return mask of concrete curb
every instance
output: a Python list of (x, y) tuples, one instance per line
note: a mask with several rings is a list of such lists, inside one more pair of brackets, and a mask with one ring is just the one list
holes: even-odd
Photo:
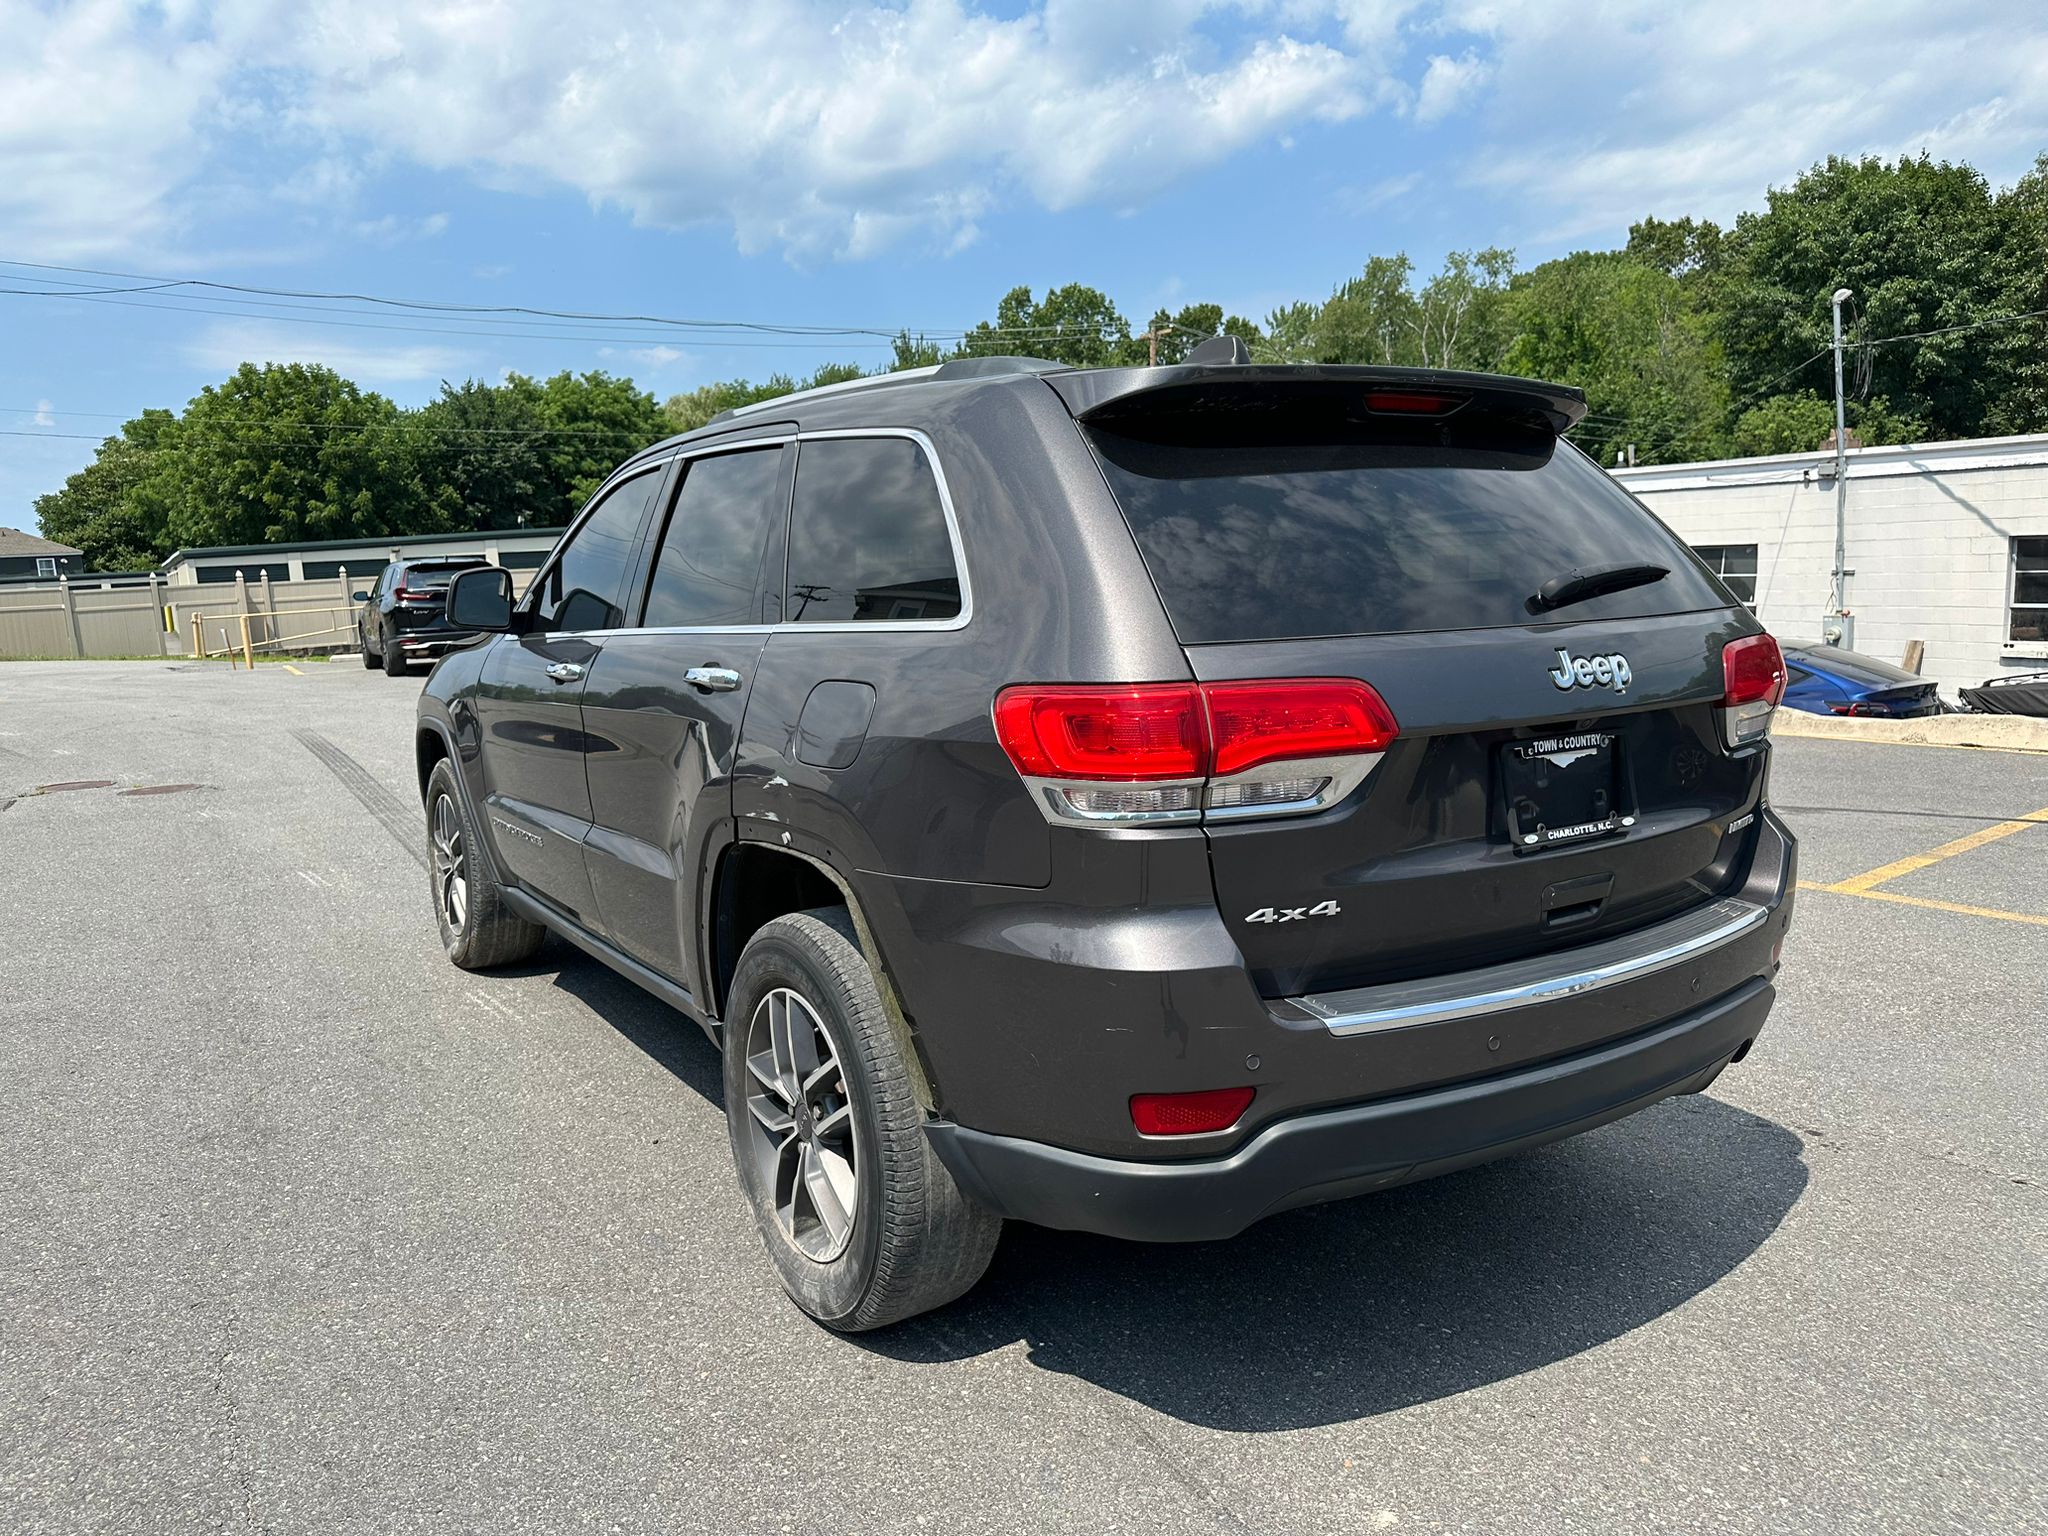
[(1982, 714), (1932, 716), (1910, 720), (1826, 716), (1780, 708), (1772, 722), (1772, 734), (1778, 736), (1838, 739), (1898, 744), (2048, 753), (2048, 719)]

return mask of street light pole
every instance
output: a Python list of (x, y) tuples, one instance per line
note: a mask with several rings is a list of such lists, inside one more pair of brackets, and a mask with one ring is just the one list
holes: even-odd
[(1853, 296), (1851, 289), (1839, 288), (1832, 296), (1836, 434), (1835, 439), (1836, 461), (1835, 469), (1836, 521), (1833, 597), (1833, 614), (1838, 618), (1846, 613), (1846, 432), (1843, 374), (1842, 304)]

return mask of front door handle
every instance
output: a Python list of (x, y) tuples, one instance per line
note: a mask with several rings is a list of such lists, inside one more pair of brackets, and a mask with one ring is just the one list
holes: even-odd
[(706, 693), (734, 691), (741, 687), (742, 677), (736, 670), (718, 666), (699, 666), (686, 669), (683, 680)]
[(548, 677), (559, 684), (581, 680), (585, 676), (586, 668), (583, 664), (568, 662), (557, 662), (546, 665), (545, 672)]

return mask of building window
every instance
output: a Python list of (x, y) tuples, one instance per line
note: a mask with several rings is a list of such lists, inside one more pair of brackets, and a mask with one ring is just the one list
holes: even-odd
[(374, 581), (381, 573), (388, 562), (382, 558), (367, 556), (352, 560), (302, 561), (303, 578), (309, 580), (337, 578), (345, 568), (352, 584), (359, 581)]
[(2048, 642), (2048, 536), (2015, 537), (2011, 542), (2014, 568), (2009, 637), (2014, 642)]
[(58, 561), (53, 557), (36, 557), (36, 576), (41, 577), (54, 577), (58, 575)]
[(1756, 603), (1756, 583), (1758, 568), (1758, 546), (1754, 544), (1732, 545), (1693, 546), (1694, 551), (1746, 607), (1754, 608)]
[(248, 584), (257, 584), (267, 575), (271, 582), (280, 583), (289, 580), (289, 565), (283, 561), (248, 565), (197, 566), (198, 581), (205, 584), (232, 584), (239, 573)]

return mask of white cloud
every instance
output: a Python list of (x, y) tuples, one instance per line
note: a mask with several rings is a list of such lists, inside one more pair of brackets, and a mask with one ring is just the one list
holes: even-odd
[(466, 173), (494, 188), (573, 189), (646, 225), (729, 224), (743, 250), (858, 257), (913, 240), (952, 250), (972, 241), (989, 210), (1024, 196), (1054, 210), (1091, 202), (1130, 207), (1176, 177), (1305, 124), (1351, 118), (1396, 90), (1373, 49), (1383, 47), (1402, 5), (1349, 0), (1046, 0), (1010, 18), (987, 15), (963, 0), (685, 0), (653, 11), (629, 0), (514, 6), (459, 0), (228, 0), (217, 8), (176, 0), (159, 14), (95, 0), (52, 18), (33, 0), (0, 0), (0, 160), (32, 170), (0, 193), (0, 219), (18, 211), (41, 250), (113, 248), (137, 230), (170, 224), (203, 182), (209, 152), (239, 137), (298, 154), (274, 196), (314, 206), (343, 207), (358, 194), (365, 165), (411, 164)]
[(1456, 59), (1441, 55), (1431, 56), (1419, 87), (1414, 108), (1414, 117), (1419, 123), (1428, 124), (1438, 122), (1462, 106), (1485, 80), (1491, 69), (1473, 52), (1468, 50), (1462, 57)]
[(48, 257), (89, 257), (134, 247), (174, 233), (175, 219), (163, 192), (186, 179), (202, 153), (205, 115), (228, 68), (228, 57), (202, 26), (183, 18), (185, 7), (137, 14), (114, 0), (96, 0), (55, 10), (28, 0), (0, 0), (0, 203), (0, 224), (11, 246)]
[(257, 321), (228, 321), (207, 326), (182, 348), (186, 362), (213, 373), (225, 374), (245, 363), (319, 363), (358, 383), (371, 386), (403, 384), (487, 374), (472, 355), (441, 345), (384, 346), (306, 335), (296, 329)]
[(417, 240), (433, 239), (445, 232), (450, 222), (450, 216), (444, 212), (437, 212), (417, 219), (388, 214), (374, 220), (358, 221), (353, 227), (356, 236), (372, 243), (389, 246)]
[(32, 424), (40, 428), (49, 428), (57, 426), (53, 405), (49, 399), (39, 399), (36, 404)]
[(1725, 222), (1829, 155), (1931, 153), (1968, 160), (1997, 182), (2021, 173), (2048, 139), (2048, 36), (2034, 7), (2005, 0), (1959, 0), (1943, 6), (1875, 5), (1846, 27), (1836, 11), (1755, 0), (1730, 0), (1711, 8), (1675, 7), (1649, 0), (1602, 0), (1568, 11), (1532, 0), (1485, 0), (1446, 7), (1443, 25), (1478, 34), (1493, 71), (1483, 116), (1491, 139), (1467, 163), (1467, 179), (1526, 209), (1527, 237), (1541, 243), (1613, 237), (1643, 215), (1704, 215)]
[(1014, 15), (989, 15), (966, 0), (684, 0), (654, 9), (630, 0), (243, 0), (0, 2), (0, 227), (11, 255), (106, 256), (174, 245), (217, 214), (301, 203), (367, 240), (430, 239), (434, 223), (358, 209), (374, 179), (397, 167), (426, 167), (507, 191), (573, 191), (642, 225), (729, 227), (741, 248), (814, 260), (971, 245), (994, 215), (1018, 204), (1136, 210), (1168, 183), (1266, 142), (1327, 154), (1312, 128), (1394, 108), (1419, 126), (1458, 121), (1475, 139), (1380, 135), (1350, 169), (1367, 198), (1420, 172), (1437, 184), (1445, 153), (1497, 211), (1467, 238), (1606, 239), (1644, 212), (1730, 216), (1828, 153), (1918, 151), (1971, 159), (1998, 180), (2019, 173), (2048, 138), (2048, 35), (2031, 0), (1871, 1), (1848, 27), (1831, 10), (1752, 0), (1695, 8), (1650, 0), (1059, 0), (1029, 0)]

